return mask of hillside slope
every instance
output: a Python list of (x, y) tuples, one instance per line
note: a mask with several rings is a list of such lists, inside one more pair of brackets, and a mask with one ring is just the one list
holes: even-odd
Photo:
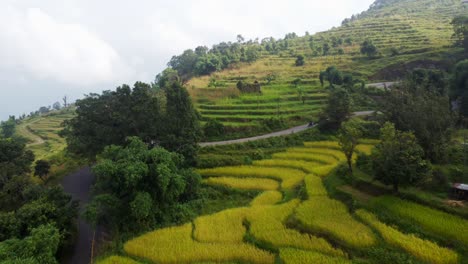
[[(459, 49), (453, 47), (451, 19), (467, 10), (459, 0), (378, 0), (367, 11), (344, 20), (342, 26), (312, 35), (298, 37), (294, 34), (288, 34), (284, 39), (274, 40), (267, 38), (258, 43), (259, 59), (252, 63), (238, 63), (225, 70), (206, 76), (193, 78), (188, 82), (189, 89), (205, 121), (216, 119), (226, 125), (229, 132), (244, 131), (239, 134), (254, 134), (268, 129), (267, 125), (269, 118), (283, 118), (285, 123), (290, 126), (310, 120), (318, 113), (326, 97), (318, 79), (319, 73), (329, 66), (335, 66), (342, 71), (349, 73), (366, 81), (393, 81), (401, 77), (408, 70), (416, 67), (441, 68), (447, 70), (452, 61), (459, 56)], [(252, 94), (240, 94), (235, 85), (240, 80), (249, 83), (257, 81), (262, 84), (262, 95)], [(366, 40), (370, 40), (378, 47), (379, 55), (370, 59), (360, 53), (360, 44)], [(297, 55), (305, 56), (305, 64), (301, 66), (294, 66)], [(301, 79), (298, 86), (292, 84), (295, 79)], [(210, 84), (217, 83), (217, 88), (209, 88)], [(267, 81), (272, 75), (274, 80)]]

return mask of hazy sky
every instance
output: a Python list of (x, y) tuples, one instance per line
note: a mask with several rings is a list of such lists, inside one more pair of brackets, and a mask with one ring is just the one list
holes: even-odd
[(180, 54), (183, 50), (201, 45), (210, 46), (222, 41), (235, 41), (237, 34), (241, 34), (247, 39), (269, 37), (282, 38), (286, 33), (295, 32), (302, 36), (306, 30), (312, 33), (340, 25), (343, 19), (367, 9), (374, 0), (336, 0), (332, 1), (304, 0), (279, 1), (275, 0), (175, 0), (169, 1), (151, 0), (0, 0), (0, 121), (11, 115), (27, 113), (60, 100), (65, 95), (75, 100), (87, 93), (111, 89), (123, 83), (133, 84), (137, 80), (149, 82), (164, 68), (172, 56)]

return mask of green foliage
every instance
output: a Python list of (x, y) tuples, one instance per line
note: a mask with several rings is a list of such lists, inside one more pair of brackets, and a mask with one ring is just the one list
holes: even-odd
[(332, 66), (329, 66), (325, 71), (321, 72), (320, 73), (319, 78), (322, 86), (324, 85), (324, 81), (328, 81), (330, 87), (334, 87), (334, 85), (341, 85), (343, 82), (343, 78), (342, 74), (336, 67)]
[(353, 171), (352, 167), (353, 157), (354, 152), (359, 140), (362, 136), (362, 128), (359, 122), (351, 120), (341, 124), (341, 127), (338, 134), (338, 142), (347, 160), (349, 174), (352, 176)]
[(4, 137), (5, 138), (9, 138), (13, 136), (15, 132), (16, 126), (16, 121), (14, 116), (10, 116), (8, 120), (0, 122), (0, 136)]
[(394, 191), (398, 192), (399, 186), (415, 185), (426, 179), (430, 174), (430, 163), (424, 160), (424, 154), (423, 150), (418, 144), (415, 136), (410, 132), (403, 132), (396, 130), (394, 125), (390, 123), (386, 123), (381, 130), (381, 143), (377, 144), (372, 152), (372, 165), (374, 172), (374, 177), (383, 183), (389, 185), (393, 185)]
[(453, 27), (454, 32), (454, 36), (457, 40), (457, 44), (463, 47), (468, 54), (468, 16), (464, 15), (459, 15), (461, 16), (456, 16), (452, 21), (451, 23)]
[(15, 238), (1, 242), (0, 243), (0, 257), (1, 263), (10, 263), (53, 264), (58, 263), (55, 257), (59, 246), (60, 238), (60, 233), (58, 229), (52, 225), (42, 225), (31, 230), (31, 235), (21, 240)]
[(132, 231), (155, 227), (171, 223), (184, 221), (191, 213), (186, 203), (197, 197), (200, 180), (200, 176), (189, 169), (183, 169), (184, 160), (181, 155), (169, 152), (162, 148), (148, 149), (147, 145), (138, 138), (134, 137), (128, 139), (126, 147), (111, 145), (113, 146), (106, 147), (93, 171), (96, 175), (96, 182), (94, 187), (97, 195), (88, 206), (86, 215), (94, 224), (106, 223), (121, 230), (128, 230)]
[(365, 40), (361, 45), (360, 52), (370, 58), (375, 57), (378, 53), (377, 47), (374, 44), (371, 40)]
[(394, 87), (389, 93), (383, 105), (383, 110), (389, 121), (393, 122), (396, 128), (403, 131), (413, 131), (425, 153), (425, 157), (437, 162), (442, 162), (446, 161), (446, 150), (451, 137), (450, 130), (454, 124), (454, 119), (450, 109), (450, 101), (447, 95), (447, 87), (445, 75), (439, 72), (422, 70), (416, 70), (409, 74), (403, 84), (398, 87)]
[(167, 68), (156, 76), (155, 81), (152, 85), (154, 89), (164, 89), (168, 88), (175, 82), (179, 82), (180, 77), (179, 79), (178, 73), (175, 69)]
[(203, 129), (205, 137), (217, 137), (222, 136), (225, 132), (225, 128), (223, 124), (217, 120), (215, 119), (211, 119), (204, 125)]
[(65, 128), (62, 133), (66, 138), (69, 151), (92, 158), (106, 146), (114, 144), (123, 145), (127, 136), (137, 136), (149, 144), (158, 144), (170, 150), (176, 151), (184, 155), (188, 164), (193, 162), (201, 132), (198, 121), (198, 116), (193, 106), (188, 93), (178, 82), (174, 82), (170, 87), (164, 89), (165, 99), (165, 107), (160, 104), (160, 100), (156, 97), (148, 84), (137, 82), (132, 89), (126, 85), (119, 87), (114, 91), (104, 91), (102, 95), (92, 94), (76, 102), (77, 110), (77, 115), (70, 120), (65, 121)]
[(34, 156), (32, 152), (25, 150), (25, 141), (18, 138), (0, 138), (0, 188), (2, 188), (15, 176), (22, 175), (30, 171), (30, 165), (34, 160)]
[(303, 55), (299, 55), (296, 57), (295, 66), (303, 66), (305, 63), (305, 59)]
[(330, 93), (328, 100), (327, 105), (324, 110), (324, 116), (327, 120), (328, 125), (334, 128), (338, 128), (342, 122), (348, 119), (351, 114), (351, 99), (349, 93), (345, 90), (341, 88), (334, 88)]
[(44, 160), (39, 160), (35, 162), (37, 163), (36, 164), (34, 168), (34, 173), (35, 175), (40, 177), (43, 180), (45, 180), (45, 177), (49, 174), (50, 170), (50, 163)]

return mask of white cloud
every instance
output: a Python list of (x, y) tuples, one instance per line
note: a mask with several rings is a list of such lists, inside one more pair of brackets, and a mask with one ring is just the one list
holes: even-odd
[(104, 82), (108, 82), (121, 77), (129, 70), (122, 61), (118, 53), (108, 44), (79, 24), (67, 24), (56, 20), (38, 8), (32, 8), (22, 9), (8, 6), (0, 9), (0, 58), (0, 67), (8, 70), (21, 71), (28, 73), (36, 78), (54, 80), (73, 85), (89, 85)]

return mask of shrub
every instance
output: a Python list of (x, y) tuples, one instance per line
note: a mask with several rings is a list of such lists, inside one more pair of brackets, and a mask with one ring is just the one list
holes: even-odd
[(215, 119), (211, 119), (203, 126), (204, 134), (207, 137), (218, 137), (223, 135), (225, 131), (225, 128), (223, 124), (217, 120)]

